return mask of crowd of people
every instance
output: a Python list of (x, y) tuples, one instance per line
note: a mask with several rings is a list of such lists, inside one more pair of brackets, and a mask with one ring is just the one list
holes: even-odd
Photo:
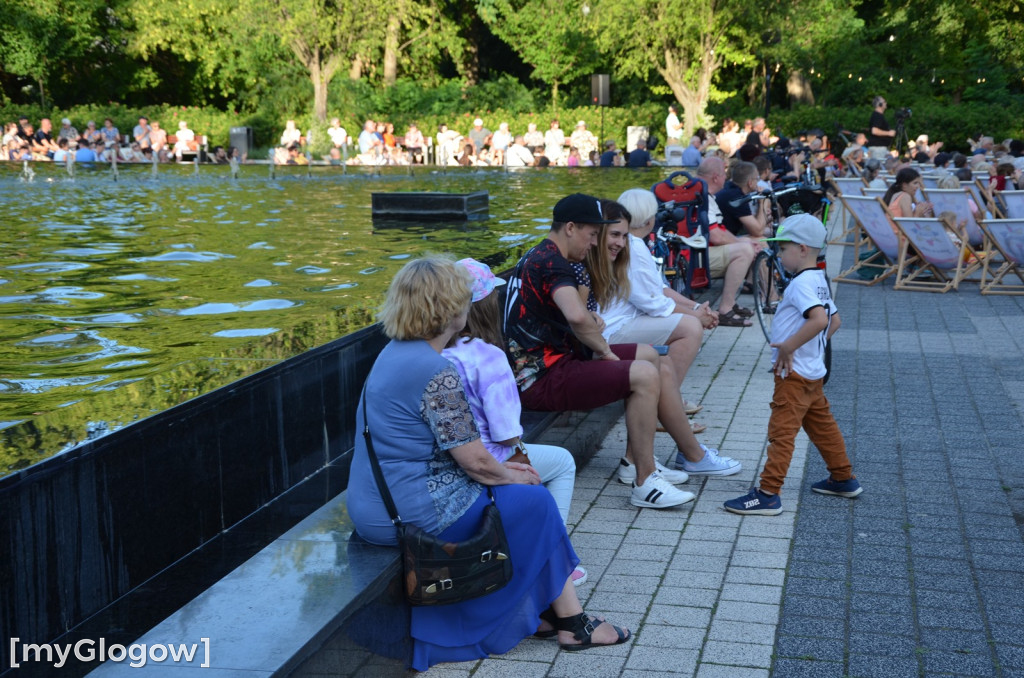
[(110, 118), (105, 118), (99, 128), (93, 120), (87, 121), (83, 130), (79, 131), (68, 118), (62, 118), (59, 129), (54, 129), (50, 119), (42, 117), (37, 128), (24, 115), (15, 122), (6, 122), (0, 149), (0, 160), (19, 161), (106, 163), (166, 163), (198, 158), (202, 161), (227, 165), (232, 157), (241, 161), (241, 155), (236, 148), (216, 146), (208, 151), (205, 145), (205, 138), (197, 136), (186, 121), (180, 121), (176, 129), (170, 132), (162, 128), (160, 122), (141, 116), (130, 133), (122, 133)]

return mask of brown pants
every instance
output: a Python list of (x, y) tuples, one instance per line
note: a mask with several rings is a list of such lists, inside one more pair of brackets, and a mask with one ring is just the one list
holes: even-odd
[(823, 392), (823, 379), (809, 380), (791, 372), (785, 379), (775, 375), (775, 391), (770, 405), (772, 409), (768, 430), (767, 462), (761, 475), (760, 490), (770, 493), (779, 493), (791, 462), (797, 434), (802, 426), (823, 458), (833, 480), (841, 482), (854, 477), (842, 435), (830, 409), (828, 401)]

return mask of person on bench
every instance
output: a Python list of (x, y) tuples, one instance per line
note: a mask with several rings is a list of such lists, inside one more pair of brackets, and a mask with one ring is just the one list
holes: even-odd
[[(356, 413), (357, 429), (366, 420), (383, 474), (402, 520), (451, 541), (463, 541), (476, 532), (489, 498), (483, 487), (491, 485), (507, 539), (514, 575), (507, 585), (487, 595), (448, 605), (411, 608), (412, 668), (420, 672), (439, 662), (474, 660), (509, 651), (530, 634), (557, 638), (563, 649), (579, 649), (623, 643), (631, 637), (629, 631), (584, 614), (570, 576), (578, 561), (553, 498), (530, 466), (512, 462), (499, 463), (484, 447), (457, 370), (440, 352), (465, 325), (471, 300), (471, 279), (465, 269), (442, 256), (412, 260), (401, 269), (391, 283), (379, 318), (390, 341), (378, 356), (365, 383), (365, 410), (362, 399)], [(364, 436), (356, 436), (347, 494), (347, 509), (359, 536), (372, 543), (391, 547), (397, 543), (396, 530), (381, 499), (368, 456)]]
[[(592, 282), (591, 292), (600, 303), (600, 314), (606, 324), (602, 334), (609, 342), (667, 345), (667, 355), (658, 358), (659, 363), (666, 363), (669, 368), (658, 370), (663, 379), (657, 417), (679, 448), (672, 462), (677, 470), (666, 473), (658, 461), (655, 466), (668, 478), (677, 478), (683, 483), (688, 475), (733, 475), (740, 472), (741, 464), (698, 442), (694, 434), (706, 429), (689, 424), (680, 390), (683, 380), (704, 336), (701, 323), (693, 314), (707, 311), (706, 305), (699, 305), (664, 286), (646, 244), (631, 229), (639, 226), (644, 235), (651, 230), (657, 205), (652, 192), (632, 188), (619, 198), (634, 205), (640, 215), (639, 220), (621, 203), (608, 200), (601, 201), (604, 215), (617, 222), (602, 227), (598, 239), (598, 246), (588, 251), (585, 260)], [(618, 479), (625, 484), (632, 483), (637, 474), (630, 448), (627, 444), (626, 456), (619, 462)], [(651, 300), (656, 297), (664, 300), (668, 307)], [(653, 205), (645, 204), (648, 197)]]
[[(531, 464), (556, 502), (563, 524), (567, 523), (575, 483), (576, 465), (572, 454), (565, 448), (548, 445), (531, 444), (528, 449), (522, 442), (521, 404), (514, 376), (509, 366), (500, 329), (500, 304), (494, 287), (505, 284), (504, 280), (495, 277), (487, 265), (469, 258), (456, 262), (472, 275), (472, 301), (466, 326), (451, 340), (442, 353), (457, 368), (484, 445), (500, 463), (509, 460)], [(571, 576), (576, 587), (586, 582), (587, 572), (582, 566), (576, 566)]]
[(685, 482), (673, 470), (656, 468), (653, 447), (663, 380), (675, 380), (670, 364), (659, 363), (656, 351), (649, 345), (623, 344), (610, 346), (602, 335), (603, 321), (587, 310), (580, 297), (570, 261), (581, 261), (595, 243), (601, 225), (615, 222), (603, 214), (599, 198), (577, 193), (560, 200), (554, 207), (552, 227), (544, 240), (525, 254), (514, 269), (507, 291), (504, 318), (504, 335), (524, 407), (544, 411), (589, 410), (620, 400), (626, 400), (626, 422), (629, 444), (637, 469), (629, 502), (638, 507), (665, 508), (692, 501), (696, 496), (673, 487), (673, 482)]

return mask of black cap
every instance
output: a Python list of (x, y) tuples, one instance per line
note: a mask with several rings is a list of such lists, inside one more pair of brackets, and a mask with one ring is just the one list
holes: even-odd
[(616, 223), (617, 220), (606, 219), (603, 213), (600, 200), (596, 197), (580, 193), (576, 193), (561, 199), (555, 206), (553, 210), (553, 222), (558, 223), (564, 223), (573, 222), (579, 224), (607, 224)]
[(951, 161), (952, 157), (951, 154), (944, 152), (938, 152), (934, 157), (933, 162), (936, 167), (942, 166)]

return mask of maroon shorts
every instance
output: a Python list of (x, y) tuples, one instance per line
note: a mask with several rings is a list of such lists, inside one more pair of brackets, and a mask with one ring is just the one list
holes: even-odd
[(637, 344), (614, 344), (609, 347), (619, 357), (620, 361), (584, 360), (572, 354), (561, 357), (529, 388), (520, 394), (522, 405), (528, 409), (544, 411), (590, 410), (627, 398), (631, 393), (629, 371), (636, 354)]

